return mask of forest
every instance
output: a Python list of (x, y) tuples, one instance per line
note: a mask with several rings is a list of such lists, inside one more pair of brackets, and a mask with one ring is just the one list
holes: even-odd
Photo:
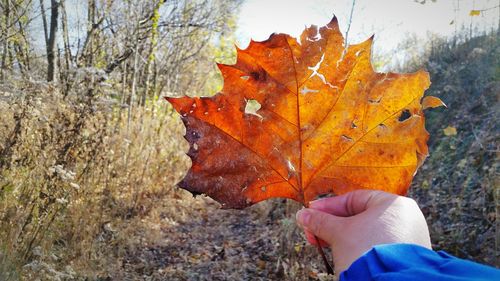
[[(191, 166), (188, 143), (183, 137), (186, 131), (179, 115), (165, 97), (212, 96), (222, 89), (224, 81), (216, 63), (235, 64), (240, 12), (248, 2), (244, 0), (84, 0), (0, 0), (0, 280), (329, 280), (316, 248), (308, 244), (302, 230), (296, 226), (295, 213), (303, 206), (291, 200), (274, 198), (241, 210), (223, 209), (218, 202), (206, 196), (195, 196), (177, 186)], [(448, 106), (426, 110), (426, 128), (430, 134), (429, 155), (414, 177), (408, 196), (417, 201), (428, 223), (434, 249), (500, 268), (499, 126), (500, 76), (500, 2), (491, 1), (487, 7), (465, 12), (474, 20), (486, 13), (496, 14), (498, 25), (480, 30), (473, 25), (457, 27), (453, 36), (428, 35), (424, 44), (410, 35), (397, 48), (408, 51), (394, 63), (391, 52), (372, 54), (372, 63), (377, 71), (407, 73), (423, 69), (430, 73), (431, 86), (424, 95), (439, 97)], [(347, 39), (353, 11), (341, 20), (350, 21), (347, 30), (340, 28)], [(403, 0), (418, 5), (433, 5), (433, 1)], [(412, 52), (417, 44), (420, 52)]]

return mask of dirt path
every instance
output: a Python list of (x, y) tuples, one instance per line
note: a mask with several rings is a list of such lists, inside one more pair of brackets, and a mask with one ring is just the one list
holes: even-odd
[[(160, 213), (159, 228), (159, 239), (150, 246), (138, 247), (128, 253), (123, 263), (123, 274), (119, 280), (282, 280), (282, 270), (279, 270), (277, 237), (276, 233), (278, 229), (276, 223), (267, 218), (269, 210), (264, 210), (262, 206), (256, 206), (243, 210), (220, 210), (218, 204), (206, 198), (184, 199), (183, 204), (175, 209), (178, 213), (171, 216), (171, 210)], [(184, 216), (178, 216), (184, 212), (189, 212)]]

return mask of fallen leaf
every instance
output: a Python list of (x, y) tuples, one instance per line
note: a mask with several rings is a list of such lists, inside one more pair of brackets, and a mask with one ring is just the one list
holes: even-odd
[(457, 135), (457, 131), (455, 127), (449, 126), (444, 129), (443, 130), (444, 135), (449, 136), (453, 136)]
[[(357, 189), (376, 189), (405, 195), (416, 171), (428, 154), (427, 142), (428, 134), (424, 126), (423, 108), (443, 105), (439, 98), (427, 97), (421, 102), (424, 92), (430, 85), (428, 72), (420, 71), (411, 74), (377, 73), (373, 71), (370, 55), (373, 37), (359, 44), (343, 47), (344, 40), (335, 17), (328, 25), (320, 28), (313, 26), (306, 28), (299, 40), (285, 34), (272, 34), (268, 40), (261, 42), (252, 41), (245, 50), (237, 49), (237, 62), (233, 65), (218, 65), (224, 79), (224, 88), (213, 97), (196, 97), (166, 98), (180, 114), (186, 129), (185, 139), (191, 144), (188, 153), (193, 165), (178, 186), (195, 194), (206, 194), (221, 203), (224, 208), (243, 208), (266, 199), (278, 197), (293, 199), (307, 206), (309, 202), (324, 194), (341, 194)], [(255, 103), (248, 109), (250, 100)]]
[(308, 274), (310, 278), (315, 279), (317, 280), (318, 278), (318, 273), (314, 271), (309, 271), (309, 274)]
[(488, 220), (493, 222), (494, 221), (496, 220), (496, 212), (491, 212), (489, 213), (488, 213), (486, 217), (487, 217)]
[(266, 261), (262, 260), (263, 259), (258, 259), (257, 261), (257, 265), (260, 270), (264, 270), (266, 269), (266, 265), (267, 265)]
[(480, 16), (481, 12), (480, 10), (471, 10), (469, 14), (469, 16)]
[(424, 180), (421, 185), (421, 188), (426, 189), (428, 189), (430, 185), (429, 184), (428, 180)]
[(458, 168), (462, 169), (466, 167), (468, 162), (467, 159), (462, 159), (458, 162), (457, 167)]
[(297, 242), (294, 246), (294, 250), (298, 253), (301, 252), (302, 248), (302, 244), (298, 243)]

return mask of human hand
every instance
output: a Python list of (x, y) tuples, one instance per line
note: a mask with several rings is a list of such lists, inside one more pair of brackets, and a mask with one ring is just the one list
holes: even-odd
[(415, 201), (409, 198), (380, 191), (368, 190), (358, 190), (342, 195), (318, 200), (310, 202), (309, 208), (302, 209), (296, 213), (297, 222), (305, 231), (307, 239), (310, 243), (316, 245), (316, 240), (314, 236), (318, 237), (322, 246), (330, 246), (332, 252), (335, 268), (338, 274), (345, 270), (358, 258), (373, 247), (380, 244), (401, 243), (407, 243), (416, 244), (431, 249), (431, 243), (428, 228), (424, 216)]

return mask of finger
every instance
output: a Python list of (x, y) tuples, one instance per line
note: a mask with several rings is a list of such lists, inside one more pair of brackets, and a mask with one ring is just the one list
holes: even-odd
[(306, 208), (297, 212), (296, 216), (298, 224), (306, 230), (329, 244), (332, 244), (335, 235), (342, 225), (344, 218), (339, 217), (314, 209)]
[(355, 215), (360, 213), (364, 211), (373, 203), (374, 199), (386, 196), (397, 196), (391, 194), (380, 191), (372, 190), (356, 190), (342, 195), (331, 197), (321, 199), (310, 202), (309, 207), (313, 209), (319, 210), (333, 215), (343, 217), (347, 217)]
[[(312, 245), (317, 246), (317, 240), (315, 235), (311, 232), (307, 230), (305, 230), (305, 235), (308, 242)], [(321, 247), (328, 247), (329, 245), (328, 243), (323, 240), (319, 238), (318, 238)]]

